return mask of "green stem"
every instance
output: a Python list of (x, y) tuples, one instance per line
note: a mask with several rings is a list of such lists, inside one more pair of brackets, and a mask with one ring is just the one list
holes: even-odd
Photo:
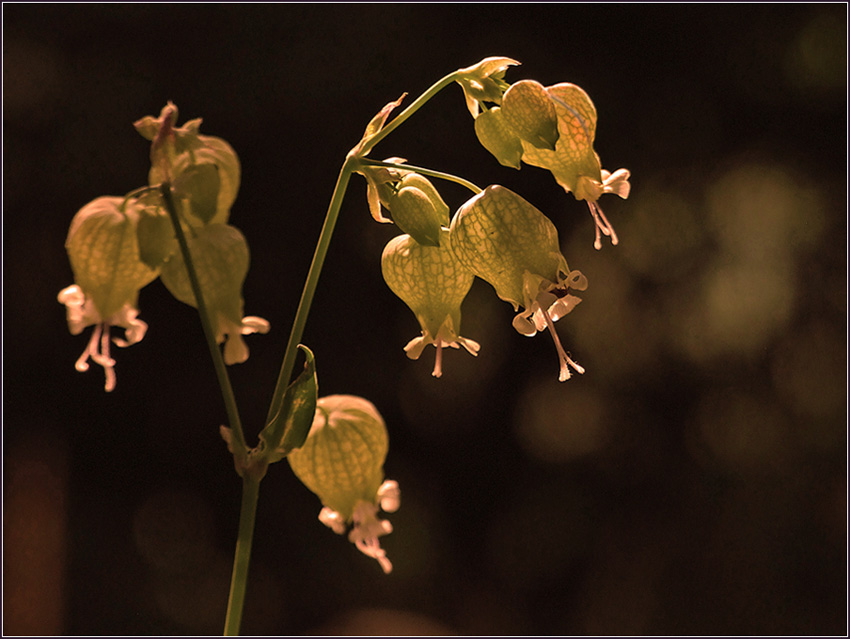
[(458, 176), (425, 168), (405, 164), (401, 164), (383, 161), (379, 161), (368, 159), (363, 159), (359, 162), (364, 165), (385, 167), (416, 172), (423, 175), (454, 182), (468, 189), (476, 194), (482, 192), (482, 189), (473, 183)]
[(235, 636), (239, 634), (246, 592), (248, 570), (250, 561), (253, 535), (256, 517), (260, 478), (253, 477), (249, 472), (243, 476), (243, 488), (238, 535), (234, 557), (233, 569), (223, 636)]
[(435, 95), (444, 88), (457, 80), (460, 75), (459, 71), (455, 71), (438, 81), (427, 90), (387, 125), (367, 141), (362, 148), (359, 154), (361, 158), (366, 156), (372, 148), (376, 145), (405, 121), (422, 106)]
[(279, 409), (293, 371), (299, 343), (302, 337), (311, 305), (348, 183), (357, 163), (356, 158), (348, 157), (342, 167), (331, 200), (314, 254), (293, 323), (281, 368), (266, 422), (270, 422)]
[(177, 212), (171, 192), (171, 186), (168, 181), (161, 185), (160, 190), (166, 209), (171, 219), (177, 241), (180, 247), (200, 317), (201, 322), (221, 390), (232, 432), (232, 443), (234, 454), (238, 461), (244, 460), (247, 456), (247, 449), (235, 398), (221, 353), (216, 340), (216, 334), (213, 328), (209, 312), (205, 302), (199, 280)]

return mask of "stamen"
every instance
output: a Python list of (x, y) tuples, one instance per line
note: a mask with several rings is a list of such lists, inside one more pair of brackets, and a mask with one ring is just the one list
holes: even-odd
[(587, 203), (591, 214), (596, 225), (596, 232), (594, 244), (594, 249), (601, 250), (601, 237), (600, 233), (611, 238), (612, 245), (618, 245), (618, 238), (612, 226), (599, 205), (595, 202), (588, 200)]
[(91, 355), (96, 352), (96, 346), (100, 339), (101, 333), (101, 327), (98, 323), (94, 329), (86, 348), (78, 359), (75, 364), (75, 369), (79, 372), (86, 372), (89, 368), (88, 360)]
[(572, 360), (566, 353), (563, 348), (553, 323), (546, 309), (541, 308), (540, 311), (553, 338), (560, 361), (560, 367), (559, 382), (567, 381), (571, 376), (569, 366), (570, 364), (580, 374), (584, 373), (585, 369)]
[(432, 376), (439, 378), (442, 374), (441, 366), (442, 362), (442, 347), (443, 343), (441, 339), (438, 339), (435, 344), (437, 352), (435, 362), (435, 366), (433, 371)]

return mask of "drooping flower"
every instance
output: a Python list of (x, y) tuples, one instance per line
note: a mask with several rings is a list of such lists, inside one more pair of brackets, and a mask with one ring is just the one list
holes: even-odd
[(599, 197), (605, 193), (613, 193), (624, 199), (628, 197), (630, 190), (628, 169), (618, 169), (613, 174), (601, 168), (601, 162), (593, 147), (595, 138), (597, 115), (596, 108), (584, 90), (572, 83), (561, 83), (545, 88), (533, 81), (522, 81), (510, 86), (503, 94), (500, 105), (483, 112), (476, 117), (475, 128), (479, 141), (504, 165), (519, 169), (521, 160), (532, 166), (548, 169), (566, 192), (572, 192), (576, 199), (586, 201), (595, 224), (595, 249), (601, 249), (601, 234), (610, 237), (613, 245), (618, 243), (617, 235), (598, 203)]
[[(223, 224), (210, 224), (199, 229), (187, 241), (206, 306), (213, 320), (218, 343), (225, 342), (224, 359), (226, 364), (244, 363), (250, 354), (242, 336), (254, 333), (268, 333), (269, 323), (261, 317), (243, 316), (244, 303), (241, 291), (248, 270), (250, 258), (246, 240), (239, 230), (232, 226)], [(194, 307), (197, 305), (181, 251), (176, 251), (162, 267), (162, 281), (171, 293), (179, 300)]]
[[(95, 326), (86, 349), (76, 363), (76, 370), (88, 371), (90, 359), (104, 368), (106, 376), (105, 389), (110, 392), (115, 386), (115, 362), (110, 353), (110, 341), (123, 347), (139, 342), (145, 335), (147, 324), (138, 319), (137, 301), (139, 290), (156, 278), (159, 272), (149, 267), (140, 259), (137, 237), (139, 217), (142, 206), (137, 200), (118, 197), (99, 197), (81, 208), (72, 220), (66, 242), (66, 248), (74, 275), (75, 284), (64, 289), (58, 294), (58, 301), (66, 305), (69, 330), (74, 335), (78, 335), (88, 326)], [(113, 325), (125, 328), (125, 339), (111, 337), (110, 330)]]
[(523, 309), (514, 318), (513, 327), (523, 335), (532, 336), (546, 328), (553, 338), (560, 361), (560, 382), (571, 378), (570, 367), (580, 373), (585, 371), (564, 351), (553, 323), (568, 313), (582, 300), (568, 291), (586, 289), (587, 281), (582, 273), (569, 268), (559, 246), (557, 231), (549, 219), (520, 196), (501, 186), (492, 185), (468, 201), (460, 208), (451, 225), (451, 246), (459, 261), (477, 276), (490, 283), (500, 298), (511, 303), (515, 310)]
[(383, 419), (372, 403), (360, 397), (345, 395), (336, 395), (319, 398), (313, 423), (304, 445), (292, 451), (287, 458), (293, 471), (305, 486), (319, 497), (323, 505), (318, 519), (338, 534), (344, 534), (350, 524), (349, 539), (364, 554), (377, 560), (385, 573), (391, 572), (393, 566), (380, 545), (379, 538), (392, 532), (393, 528), (389, 521), (378, 519), (378, 511), (395, 512), (400, 506), (400, 492), (397, 482), (385, 479), (383, 467), (389, 444), (387, 429)]
[(416, 316), (421, 326), (422, 334), (409, 342), (404, 349), (410, 359), (418, 359), (426, 346), (433, 343), (437, 350), (433, 376), (438, 377), (442, 376), (442, 349), (446, 347), (457, 348), (462, 345), (471, 355), (477, 355), (480, 347), (476, 341), (460, 336), (461, 304), (471, 287), (475, 276), (457, 258), (451, 247), (451, 238), (448, 229), (441, 229), (439, 246), (423, 246), (408, 235), (397, 236), (387, 244), (382, 255), (382, 273), (390, 289), (407, 304)]

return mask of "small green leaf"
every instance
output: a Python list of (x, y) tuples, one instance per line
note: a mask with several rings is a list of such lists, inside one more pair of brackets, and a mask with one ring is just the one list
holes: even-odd
[(170, 219), (162, 212), (155, 209), (147, 208), (141, 210), (137, 230), (140, 260), (152, 269), (158, 269), (174, 251), (176, 246), (173, 229)]
[(304, 370), (299, 376), (287, 389), (278, 411), (261, 432), (259, 438), (263, 443), (267, 463), (273, 463), (285, 457), (293, 450), (301, 447), (306, 440), (314, 419), (317, 402), (317, 380), (313, 353), (305, 346), (299, 344), (298, 348), (304, 352), (306, 359)]
[(189, 200), (192, 213), (205, 224), (209, 223), (216, 214), (218, 198), (221, 183), (217, 166), (211, 163), (204, 163), (190, 166), (175, 179), (173, 185), (174, 191), (178, 196)]

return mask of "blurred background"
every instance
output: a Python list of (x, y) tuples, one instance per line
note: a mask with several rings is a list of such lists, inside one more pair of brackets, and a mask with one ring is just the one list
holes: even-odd
[[(492, 55), (521, 60), (505, 79), (578, 83), (598, 108), (597, 148), (607, 169), (631, 169), (632, 196), (600, 200), (622, 243), (594, 251), (591, 216), (542, 169), (504, 169), (478, 143), (459, 86), (444, 90), (372, 153), (514, 189), (555, 221), (569, 265), (589, 277), (582, 304), (558, 325), (561, 340), (587, 372), (561, 385), (555, 348), (547, 334), (526, 339), (511, 328), (512, 309), (478, 280), (463, 306), (463, 335), (482, 343), (480, 356), (448, 351), (441, 380), (431, 378), (434, 350), (411, 362), (401, 348), (420, 331), (415, 318), (381, 281), (379, 253), (397, 229), (371, 221), (360, 176), (352, 180), (304, 337), (317, 356), (320, 394), (353, 393), (374, 401), (387, 420), (391, 442), (385, 473), (401, 485), (404, 497), (383, 544), (396, 569), (390, 575), (316, 520), (321, 503), (280, 463), (262, 483), (243, 633), (258, 635), (442, 635), (846, 634), (847, 272), (846, 4), (520, 4), (3, 4), (4, 634), (146, 635), (219, 634), (223, 623), (242, 487), (217, 429), (226, 419), (196, 314), (154, 281), (140, 295), (141, 316), (151, 327), (142, 343), (117, 353), (117, 390), (105, 394), (102, 369), (73, 370), (89, 336), (70, 336), (57, 293), (73, 281), (63, 243), (73, 213), (96, 196), (123, 194), (147, 182), (148, 146), (131, 124), (173, 100), (183, 121), (203, 116), (202, 132), (229, 140), (242, 161), (242, 184), (230, 218), (251, 244), (252, 264), (244, 290), (245, 312), (271, 321), (270, 335), (248, 337), (251, 359), (230, 371), (249, 439), (254, 442), (266, 412), (301, 289), (339, 168), (374, 113), (406, 91), (410, 101), (443, 75)], [(437, 185), (453, 210), (469, 196), (460, 186)]]

